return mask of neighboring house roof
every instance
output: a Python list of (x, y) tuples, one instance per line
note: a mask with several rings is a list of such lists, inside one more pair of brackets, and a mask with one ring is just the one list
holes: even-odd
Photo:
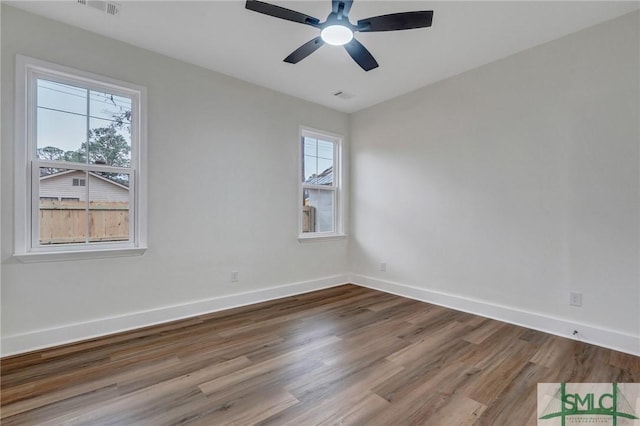
[(333, 171), (332, 167), (330, 167), (318, 175), (313, 175), (306, 180), (305, 183), (317, 185), (331, 185), (333, 182)]
[[(89, 175), (96, 178), (128, 191), (129, 189), (127, 186), (123, 185), (94, 172), (89, 172)], [(47, 175), (39, 177), (41, 181), (79, 172), (78, 170), (66, 170), (61, 172), (57, 172)]]

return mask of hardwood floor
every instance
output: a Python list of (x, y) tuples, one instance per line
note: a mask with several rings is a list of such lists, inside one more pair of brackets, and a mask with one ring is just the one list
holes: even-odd
[(640, 382), (640, 358), (488, 319), (351, 285), (347, 285), (70, 345), (1, 360), (1, 417), (3, 425), (40, 425), (82, 424), (93, 425), (167, 425), (186, 424), (209, 425), (294, 425), (339, 424), (376, 425), (536, 425), (536, 386), (538, 382)]

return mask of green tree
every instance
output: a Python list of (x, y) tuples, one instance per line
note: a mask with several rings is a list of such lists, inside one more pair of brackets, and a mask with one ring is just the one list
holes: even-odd
[(49, 146), (37, 149), (37, 155), (39, 159), (56, 161), (64, 159), (64, 154), (65, 154), (63, 150), (56, 147)]
[(84, 150), (80, 149), (76, 151), (65, 151), (63, 160), (65, 161), (77, 163), (85, 163), (86, 161), (86, 156)]
[(120, 167), (128, 167), (130, 164), (129, 153), (130, 155), (130, 147), (127, 141), (122, 135), (118, 134), (114, 125), (109, 127), (97, 128), (90, 130), (90, 136), (88, 144), (83, 142), (78, 152), (84, 153), (88, 151), (89, 162), (96, 164), (103, 164)]
[[(57, 147), (47, 146), (48, 147), (38, 148), (37, 151), (37, 155), (39, 159), (45, 160), (56, 161), (63, 160), (65, 154), (63, 150)], [(48, 167), (41, 167), (40, 170), (40, 176), (47, 176), (64, 170), (64, 169)]]
[(118, 129), (126, 129), (130, 135), (131, 117), (131, 110), (124, 110), (121, 112), (113, 115), (113, 123), (109, 126)]

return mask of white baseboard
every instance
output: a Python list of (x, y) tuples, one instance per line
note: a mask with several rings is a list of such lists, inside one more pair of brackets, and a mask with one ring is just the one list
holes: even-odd
[(72, 324), (20, 334), (1, 337), (1, 356), (7, 356), (89, 339), (130, 330), (191, 317), (198, 315), (295, 295), (332, 287), (348, 283), (348, 277), (344, 275), (337, 275), (319, 279), (224, 296), (150, 310), (136, 312), (119, 316), (99, 319), (87, 322)]
[[(434, 291), (398, 283), (360, 275), (352, 275), (350, 282), (357, 285), (458, 310), (537, 330), (567, 338), (581, 341), (635, 355), (640, 356), (640, 336), (623, 333), (609, 329), (601, 328), (586, 324), (573, 322), (565, 319), (552, 317), (533, 312), (522, 311), (512, 307), (498, 305), (487, 302)], [(573, 336), (573, 330), (579, 330), (579, 335)]]
[[(572, 339), (581, 341), (640, 356), (640, 337), (594, 326), (519, 310), (512, 307), (497, 305), (484, 301), (462, 297), (360, 275), (347, 276), (337, 275), (319, 279), (224, 296), (177, 305), (58, 327), (2, 337), (1, 342), (1, 353), (3, 357), (98, 337), (218, 311), (323, 289), (349, 283), (478, 315)], [(580, 330), (578, 338), (572, 335), (573, 330)]]

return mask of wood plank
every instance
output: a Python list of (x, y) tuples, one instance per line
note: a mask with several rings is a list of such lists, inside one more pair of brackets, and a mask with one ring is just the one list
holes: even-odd
[(240, 426), (255, 424), (298, 403), (297, 399), (287, 392), (280, 389), (263, 389), (262, 391), (253, 393), (250, 397), (242, 398), (224, 404), (220, 409), (198, 419), (198, 421), (192, 424), (206, 426), (221, 424)]
[(501, 322), (352, 285), (346, 285), (169, 323), (1, 359), (0, 419), (3, 425), (59, 425), (63, 424), (114, 425), (177, 425), (181, 424), (268, 425), (344, 424), (365, 425), (536, 425), (536, 387), (538, 382), (640, 382), (640, 358)]

